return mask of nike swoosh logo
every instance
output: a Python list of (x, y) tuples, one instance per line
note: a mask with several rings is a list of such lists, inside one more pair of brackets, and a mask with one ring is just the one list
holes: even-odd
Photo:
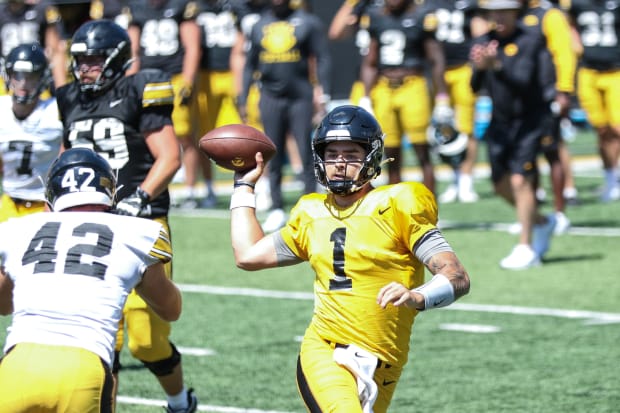
[(110, 101), (109, 107), (112, 108), (116, 106), (121, 103), (123, 99), (122, 98), (111, 102)]
[(382, 215), (392, 207), (390, 206), (387, 207), (383, 209), (379, 209), (378, 213), (380, 214), (378, 215)]
[(369, 358), (357, 352), (355, 352), (354, 355), (359, 358)]
[(392, 384), (396, 382), (395, 380), (388, 380), (384, 379), (383, 382), (383, 386), (386, 386)]
[(433, 307), (434, 305), (435, 307), (442, 303), (444, 303), (442, 302), (446, 300), (444, 299), (437, 301), (433, 303)]

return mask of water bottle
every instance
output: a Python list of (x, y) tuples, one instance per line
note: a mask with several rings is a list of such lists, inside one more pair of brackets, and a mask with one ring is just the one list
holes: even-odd
[(474, 137), (478, 140), (482, 140), (487, 128), (491, 122), (493, 105), (492, 100), (489, 96), (485, 95), (481, 95), (477, 97), (475, 104), (474, 121)]

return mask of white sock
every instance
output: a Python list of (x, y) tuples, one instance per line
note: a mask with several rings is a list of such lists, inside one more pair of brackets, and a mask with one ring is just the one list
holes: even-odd
[(172, 396), (167, 394), (167, 400), (168, 404), (173, 410), (178, 409), (187, 408), (188, 404), (187, 389), (183, 387), (182, 391), (176, 395)]
[(613, 169), (606, 169), (604, 172), (606, 185), (609, 189), (617, 185), (617, 171), (614, 167)]
[(471, 191), (473, 186), (473, 180), (472, 175), (468, 174), (460, 174), (459, 181), (459, 187), (462, 191), (463, 190)]

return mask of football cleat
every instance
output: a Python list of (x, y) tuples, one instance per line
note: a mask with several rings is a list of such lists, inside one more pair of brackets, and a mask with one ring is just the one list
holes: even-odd
[(191, 388), (187, 391), (188, 405), (186, 408), (174, 409), (168, 405), (166, 408), (166, 413), (193, 413), (197, 411), (198, 403), (197, 397), (194, 394), (194, 389)]

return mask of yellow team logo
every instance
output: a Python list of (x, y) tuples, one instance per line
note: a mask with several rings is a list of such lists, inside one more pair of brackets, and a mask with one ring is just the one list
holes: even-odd
[(505, 55), (510, 57), (516, 55), (518, 52), (518, 47), (516, 44), (512, 43), (508, 44), (504, 47), (504, 53)]
[(538, 26), (539, 24), (539, 20), (537, 16), (533, 15), (528, 15), (523, 18), (523, 22), (526, 26), (533, 27)]
[(286, 62), (296, 62), (300, 60), (300, 51), (294, 47), (297, 45), (297, 40), (294, 32), (295, 28), (287, 22), (278, 22), (267, 25), (263, 29), (263, 35), (261, 43), (264, 50), (260, 54), (260, 60), (265, 63)]

